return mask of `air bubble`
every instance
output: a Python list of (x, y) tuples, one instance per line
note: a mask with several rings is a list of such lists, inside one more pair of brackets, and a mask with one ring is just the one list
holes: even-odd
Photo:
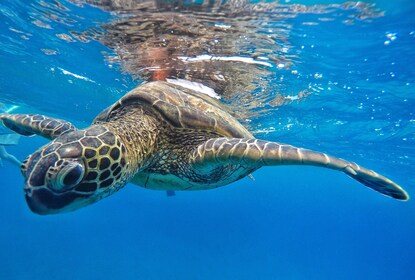
[(315, 73), (314, 76), (315, 79), (320, 79), (324, 76), (323, 75), (319, 73)]
[(391, 41), (392, 41), (396, 40), (397, 36), (396, 37), (396, 33), (386, 33), (386, 37)]

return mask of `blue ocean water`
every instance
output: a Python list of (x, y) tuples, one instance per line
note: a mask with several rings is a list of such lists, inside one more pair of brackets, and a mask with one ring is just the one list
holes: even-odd
[[(401, 202), (379, 195), (338, 172), (312, 167), (286, 167), (264, 168), (254, 173), (255, 182), (247, 178), (228, 186), (209, 191), (181, 192), (171, 199), (161, 192), (147, 190), (131, 185), (98, 203), (75, 212), (60, 215), (40, 216), (30, 213), (23, 196), (23, 178), (16, 167), (6, 162), (0, 170), (2, 194), (0, 201), (0, 279), (413, 279), (415, 255), (415, 208), (412, 200)], [(415, 153), (415, 18), (415, 4), (408, 0), (390, 1), (375, 1), (376, 16), (359, 13), (344, 6), (330, 6), (322, 13), (309, 10), (275, 23), (275, 31), (284, 34), (278, 54), (290, 59), (291, 67), (275, 67), (271, 92), (294, 97), (300, 90), (307, 89), (310, 93), (306, 98), (268, 109), (264, 114), (244, 120), (259, 138), (293, 144), (322, 151), (358, 162), (388, 176), (403, 186), (413, 197)], [(114, 53), (93, 37), (95, 30), (115, 17), (113, 13), (76, 1), (7, 0), (0, 2), (0, 103), (19, 106), (14, 112), (44, 114), (69, 120), (81, 128), (87, 126), (98, 113), (140, 83), (115, 62), (108, 59)], [(18, 146), (9, 147), (8, 151), (22, 160), (47, 141), (38, 137), (22, 138)], [(299, 1), (283, 1), (287, 5), (304, 4), (308, 7), (319, 4), (332, 5), (334, 1)], [(85, 37), (86, 30), (93, 34)]]

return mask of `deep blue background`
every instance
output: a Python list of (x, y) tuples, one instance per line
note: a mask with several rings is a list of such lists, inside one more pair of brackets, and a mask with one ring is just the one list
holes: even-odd
[[(146, 190), (130, 184), (118, 193), (94, 205), (72, 213), (52, 216), (37, 216), (29, 211), (23, 197), (23, 179), (18, 169), (5, 162), (0, 171), (0, 279), (358, 279), (413, 279), (415, 272), (415, 208), (413, 200), (403, 203), (377, 194), (338, 172), (310, 167), (288, 167), (264, 168), (254, 173), (256, 181), (245, 179), (226, 187), (209, 191), (180, 193), (170, 199), (162, 192)], [(316, 15), (304, 15), (287, 22), (294, 25), (291, 37), (294, 50), (298, 55), (296, 66), (302, 74), (301, 82), (326, 89), (301, 102), (280, 108), (272, 115), (260, 120), (263, 128), (275, 126), (276, 132), (258, 133), (258, 137), (286, 142), (318, 149), (357, 161), (389, 176), (406, 187), (410, 195), (414, 195), (413, 163), (415, 158), (414, 139), (414, 66), (415, 27), (413, 16), (414, 6), (411, 1), (397, 1), (394, 5), (382, 0), (377, 5), (386, 12), (383, 17), (350, 26), (342, 24), (343, 16), (333, 13), (334, 22), (312, 26), (300, 23), (317, 19)], [(40, 13), (36, 14), (38, 2), (8, 1), (1, 5), (0, 98), (2, 102), (20, 105), (23, 112), (43, 112), (71, 120), (78, 126), (86, 126), (100, 110), (113, 102), (137, 83), (103, 58), (102, 52), (111, 52), (97, 42), (84, 43), (59, 41), (54, 33), (66, 33), (62, 26), (51, 23), (53, 30), (39, 28), (31, 23)], [(84, 17), (74, 29), (109, 20), (109, 15), (90, 6), (78, 7), (63, 1), (76, 15)], [(18, 146), (10, 147), (9, 151), (22, 159), (47, 142), (41, 138), (23, 138)], [(90, 82), (65, 75), (58, 67), (95, 81)], [(59, 55), (45, 56), (41, 48), (58, 49)], [(385, 47), (388, 32), (397, 33), (397, 39)], [(21, 34), (10, 31), (10, 26), (28, 33), (29, 40), (21, 38)], [(317, 72), (323, 74), (323, 78), (315, 82), (313, 75)], [(347, 123), (334, 125), (338, 121)]]

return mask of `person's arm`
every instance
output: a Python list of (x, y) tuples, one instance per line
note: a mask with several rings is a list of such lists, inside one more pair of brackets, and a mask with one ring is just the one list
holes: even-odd
[(21, 166), (21, 162), (14, 156), (8, 153), (3, 145), (0, 145), (0, 160), (3, 159), (7, 160), (13, 164), (19, 167)]

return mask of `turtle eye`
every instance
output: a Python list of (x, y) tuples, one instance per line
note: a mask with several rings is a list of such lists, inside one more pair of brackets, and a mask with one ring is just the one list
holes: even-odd
[(82, 180), (84, 176), (85, 172), (84, 166), (77, 162), (71, 162), (63, 164), (63, 166), (55, 175), (52, 182), (51, 187), (56, 191), (60, 192), (65, 191), (74, 187), (79, 184)]
[(63, 184), (66, 186), (74, 186), (78, 184), (81, 180), (83, 176), (84, 172), (82, 171), (84, 171), (83, 167), (79, 164), (77, 164), (73, 166), (68, 170), (66, 172), (63, 176)]

